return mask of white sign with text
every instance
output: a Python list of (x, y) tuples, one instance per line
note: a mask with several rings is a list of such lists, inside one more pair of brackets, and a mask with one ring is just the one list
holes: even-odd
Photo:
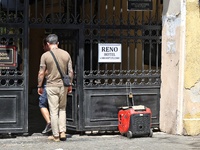
[(121, 54), (122, 56), (121, 44), (119, 43), (99, 43), (98, 46), (98, 62), (101, 63), (121, 63)]

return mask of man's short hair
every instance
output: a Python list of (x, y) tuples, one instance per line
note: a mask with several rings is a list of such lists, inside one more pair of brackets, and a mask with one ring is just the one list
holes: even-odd
[(58, 36), (55, 34), (49, 34), (46, 38), (46, 42), (48, 42), (50, 44), (58, 44)]

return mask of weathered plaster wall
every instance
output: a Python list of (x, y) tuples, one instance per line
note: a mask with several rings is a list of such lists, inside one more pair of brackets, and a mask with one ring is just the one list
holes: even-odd
[(160, 127), (161, 131), (173, 134), (182, 134), (182, 103), (183, 98), (181, 98), (182, 92), (183, 87), (181, 83), (183, 82), (182, 74), (183, 70), (183, 59), (181, 59), (183, 55), (183, 48), (181, 36), (182, 37), (184, 36), (182, 31), (183, 27), (181, 15), (181, 4), (182, 4), (180, 0), (173, 0), (168, 1), (164, 1), (163, 10), (163, 20), (162, 43), (162, 56), (161, 79), (161, 88), (160, 111)]
[(161, 77), (162, 83), (161, 88), (160, 123), (160, 129), (165, 132), (174, 134), (195, 135), (200, 134), (200, 33), (199, 29), (200, 25), (200, 9), (198, 4), (198, 0), (170, 0), (168, 1), (164, 1), (163, 18), (163, 30), (162, 35), (163, 39), (162, 48), (162, 62)]
[(192, 135), (196, 135), (200, 134), (200, 29), (199, 31), (200, 25), (200, 9), (197, 0), (187, 0), (186, 9), (186, 51), (185, 72), (185, 80), (184, 103), (184, 112), (183, 116), (184, 130), (184, 134)]

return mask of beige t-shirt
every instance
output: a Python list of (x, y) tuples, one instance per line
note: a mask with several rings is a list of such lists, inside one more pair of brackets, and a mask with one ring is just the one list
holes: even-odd
[[(61, 78), (61, 76), (58, 70), (55, 62), (52, 55), (49, 51), (47, 51), (41, 56), (40, 65), (41, 66), (46, 66), (46, 68), (48, 72), (46, 78), (47, 79), (46, 86), (49, 87), (58, 87), (63, 86), (63, 82)], [(66, 74), (68, 72), (73, 72), (72, 65), (72, 63), (71, 58), (68, 52), (58, 48), (50, 50), (54, 53), (54, 54), (63, 73)]]

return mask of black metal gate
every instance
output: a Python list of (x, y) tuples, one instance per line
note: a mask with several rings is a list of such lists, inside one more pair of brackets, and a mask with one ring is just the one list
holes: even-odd
[(0, 68), (0, 103), (1, 107), (0, 112), (0, 133), (23, 133), (28, 131), (28, 87), (28, 65), (24, 64), (28, 64), (28, 2), (22, 3), (18, 0), (17, 1), (13, 0), (1, 0), (0, 3), (0, 59), (1, 63)]
[[(85, 17), (84, 34), (84, 58), (83, 91), (84, 98), (82, 102), (83, 113), (79, 117), (83, 118), (80, 130), (117, 130), (118, 119), (117, 119), (118, 107), (130, 105), (144, 105), (151, 108), (152, 112), (152, 124), (154, 128), (159, 128), (160, 80), (161, 52), (161, 19), (162, 5), (160, 0), (152, 0), (152, 10), (143, 10), (140, 7), (140, 11), (134, 10), (135, 7), (143, 5), (146, 1), (135, 1), (135, 4), (132, 10), (127, 10), (127, 1), (121, 0), (91, 0), (84, 6), (88, 8), (83, 9), (83, 16)], [(100, 63), (98, 56), (100, 52), (98, 48), (98, 43), (120, 43), (122, 46), (122, 53), (121, 55), (122, 59), (120, 63), (110, 62), (105, 61)]]
[[(161, 58), (161, 31), (162, 27), (161, 23), (162, 5), (160, 0), (155, 0), (149, 1), (147, 6), (145, 1), (133, 7), (128, 5), (129, 0), (29, 0), (29, 2), (21, 0), (1, 0), (1, 18), (0, 22), (1, 32), (0, 38), (8, 40), (13, 39), (20, 49), (19, 51), (22, 55), (24, 67), (22, 73), (18, 73), (17, 69), (13, 71), (9, 70), (2, 70), (1, 81), (0, 100), (9, 107), (12, 102), (12, 107), (16, 106), (16, 112), (0, 118), (0, 130), (8, 130), (3, 128), (5, 124), (6, 120), (16, 118), (20, 121), (24, 118), (25, 124), (22, 121), (23, 131), (27, 131), (27, 119), (28, 83), (30, 82), (28, 62), (30, 45), (28, 45), (29, 39), (33, 37), (40, 38), (35, 32), (28, 33), (29, 29), (41, 29), (44, 35), (51, 33), (58, 34), (60, 41), (60, 47), (67, 50), (71, 54), (75, 73), (73, 90), (72, 94), (68, 95), (67, 118), (67, 125), (70, 129), (79, 131), (96, 130), (117, 130), (117, 119), (118, 107), (135, 104), (136, 105), (144, 105), (151, 108), (153, 114), (152, 117), (153, 127), (159, 127), (160, 72)], [(98, 48), (99, 44), (108, 44), (112, 44), (116, 43), (121, 45), (121, 62), (99, 62)], [(11, 79), (14, 85), (9, 84)], [(17, 94), (13, 95), (13, 89)], [(20, 115), (16, 117), (15, 113)], [(21, 80), (21, 84), (17, 83)]]

